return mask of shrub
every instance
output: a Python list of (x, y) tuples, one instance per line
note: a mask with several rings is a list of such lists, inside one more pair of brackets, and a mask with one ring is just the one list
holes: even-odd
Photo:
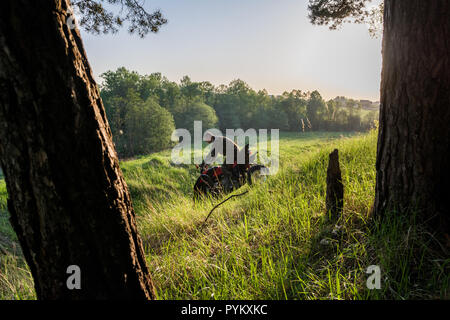
[(169, 147), (171, 144), (170, 136), (175, 128), (173, 117), (170, 112), (160, 106), (157, 102), (151, 98), (146, 101), (138, 103), (130, 107), (125, 117), (125, 127), (122, 133), (123, 137), (119, 138), (120, 144), (118, 147), (119, 153), (126, 156), (131, 156), (139, 154), (146, 154), (152, 152), (159, 151)]
[(202, 127), (205, 129), (211, 128), (215, 128), (218, 123), (218, 119), (216, 113), (214, 109), (208, 105), (202, 102), (196, 101), (197, 102), (192, 102), (182, 109), (183, 110), (175, 115), (176, 122), (177, 128), (183, 128), (187, 129), (191, 132), (193, 132), (194, 125), (194, 121), (202, 121)]

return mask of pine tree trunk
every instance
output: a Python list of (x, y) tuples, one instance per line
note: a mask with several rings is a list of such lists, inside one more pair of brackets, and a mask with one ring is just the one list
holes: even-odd
[(404, 211), (409, 209), (418, 210), (421, 218), (432, 226), (445, 231), (449, 226), (450, 208), (449, 195), (450, 171), (448, 166), (450, 159), (450, 0), (435, 0), (431, 1), (415, 0), (402, 1), (396, 0), (386, 0), (384, 17), (383, 64), (381, 91), (381, 104), (377, 159), (376, 168), (377, 172), (375, 212), (381, 216), (386, 209)]
[[(0, 161), (5, 176), (9, 198), (8, 205), (12, 223), (35, 282), (37, 297), (41, 299), (146, 299), (155, 298), (152, 283), (146, 264), (142, 243), (136, 229), (135, 216), (127, 187), (120, 169), (103, 105), (86, 56), (78, 30), (69, 28), (66, 23), (68, 6), (68, 0), (38, 1), (13, 0), (0, 2)], [(69, 290), (65, 283), (69, 276), (66, 272), (69, 265), (78, 265), (81, 270), (81, 289)]]

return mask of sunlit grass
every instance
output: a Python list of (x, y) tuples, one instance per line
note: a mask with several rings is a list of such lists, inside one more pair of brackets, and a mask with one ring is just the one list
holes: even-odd
[[(348, 190), (347, 196), (348, 208), (344, 215), (356, 210), (357, 214), (353, 216), (366, 218), (369, 205), (365, 202), (362, 213), (358, 194), (365, 193), (368, 199), (373, 191), (374, 173), (373, 167), (375, 154), (374, 134), (352, 140), (335, 135), (328, 135), (303, 137), (298, 134), (282, 136), (281, 157), (282, 168), (276, 176), (270, 177), (265, 184), (249, 189), (249, 193), (243, 197), (231, 200), (215, 211), (205, 227), (201, 228), (204, 219), (215, 203), (209, 200), (195, 206), (191, 199), (191, 191), (172, 202), (153, 203), (146, 211), (145, 206), (138, 211), (139, 226), (148, 254), (148, 260), (160, 298), (171, 299), (234, 299), (355, 298), (361, 297), (361, 283), (364, 279), (363, 270), (357, 270), (361, 277), (350, 285), (342, 277), (341, 270), (335, 266), (322, 266), (322, 260), (316, 257), (324, 248), (315, 248), (316, 237), (325, 229), (323, 221), (327, 159), (328, 153), (336, 147), (340, 149), (343, 174)], [(353, 171), (363, 171), (356, 176)]]
[[(169, 150), (120, 163), (136, 209), (138, 226), (159, 299), (383, 299), (448, 298), (449, 262), (432, 249), (434, 240), (409, 217), (391, 214), (385, 222), (373, 221), (369, 215), (374, 196), (375, 177), (376, 131), (366, 134), (353, 135), (337, 133), (300, 133), (280, 134), (280, 170), (263, 184), (251, 187), (245, 186), (236, 192), (249, 191), (246, 195), (231, 199), (215, 210), (204, 226), (203, 221), (210, 211), (221, 199), (206, 199), (198, 204), (192, 201), (192, 187), (199, 173), (193, 165), (172, 165)], [(345, 193), (343, 216), (333, 224), (326, 219), (325, 207), (326, 174), (329, 152), (338, 147)], [(32, 280), (20, 257), (12, 256), (1, 260), (0, 273), (0, 298), (32, 298)], [(382, 272), (382, 290), (367, 290), (365, 283), (367, 278), (366, 269), (371, 264), (380, 265)], [(15, 240), (6, 218), (4, 183), (0, 182), (0, 233), (6, 238)]]

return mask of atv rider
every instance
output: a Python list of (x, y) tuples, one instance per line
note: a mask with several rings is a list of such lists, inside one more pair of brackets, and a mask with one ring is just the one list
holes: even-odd
[[(224, 164), (222, 165), (222, 169), (225, 175), (229, 177), (234, 179), (239, 180), (240, 173), (244, 173), (243, 172), (245, 165), (248, 161), (248, 156), (242, 155), (240, 154), (249, 148), (247, 147), (241, 150), (231, 139), (223, 136), (214, 136), (211, 132), (206, 132), (204, 138), (205, 141), (209, 144), (213, 143), (210, 153), (206, 156), (204, 161), (208, 164), (212, 164), (218, 155), (218, 154), (222, 154), (224, 158)], [(240, 161), (238, 160), (246, 162), (243, 164), (238, 162)]]

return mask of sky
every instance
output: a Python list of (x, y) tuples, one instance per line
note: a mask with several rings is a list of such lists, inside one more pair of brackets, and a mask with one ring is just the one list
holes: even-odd
[(379, 100), (379, 89), (381, 74), (381, 39), (370, 38), (366, 25), (346, 24), (338, 31), (330, 31), (327, 26), (313, 26), (308, 19), (307, 0), (146, 0), (144, 7), (149, 12), (159, 8), (168, 21), (157, 34), (151, 33), (142, 39), (137, 35), (129, 35), (125, 27), (115, 35), (92, 35), (82, 31), (83, 42), (96, 80), (101, 83), (101, 74), (109, 70), (115, 70), (122, 66), (142, 74), (160, 72), (170, 80), (178, 82), (185, 74), (194, 81), (209, 81), (215, 85), (226, 84), (239, 77), (256, 90), (266, 89), (271, 94), (278, 94), (295, 89), (306, 91), (318, 90), (325, 99), (343, 96), (359, 99)]

